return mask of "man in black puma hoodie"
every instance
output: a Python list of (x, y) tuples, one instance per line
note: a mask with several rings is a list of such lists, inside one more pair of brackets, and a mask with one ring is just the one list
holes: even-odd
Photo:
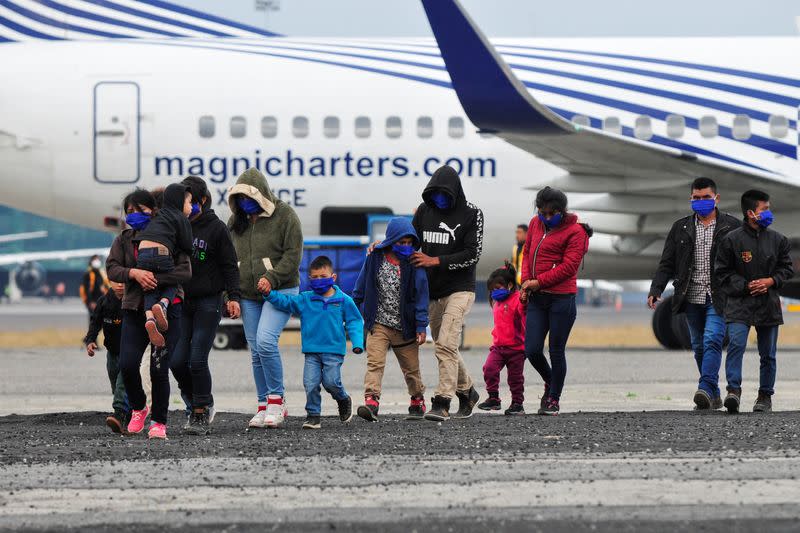
[(464, 319), (470, 310), (475, 298), (476, 267), (482, 250), (483, 230), (483, 215), (481, 210), (467, 201), (457, 172), (451, 166), (442, 166), (434, 173), (422, 194), (423, 202), (418, 208), (413, 219), (413, 225), (421, 241), (421, 250), (412, 256), (414, 266), (427, 268), (430, 297), (429, 316), (439, 370), (439, 379), (431, 409), (424, 417), (429, 420), (442, 421), (449, 418), (450, 402), (454, 394), (459, 398), (459, 409), (453, 418), (469, 418), (479, 398), (459, 351)]

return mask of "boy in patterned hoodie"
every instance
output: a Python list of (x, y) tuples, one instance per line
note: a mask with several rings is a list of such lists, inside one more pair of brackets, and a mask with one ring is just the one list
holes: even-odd
[(425, 414), (424, 385), (421, 378), (419, 362), (419, 346), (425, 343), (428, 321), (428, 281), (425, 269), (414, 267), (408, 260), (421, 244), (409, 218), (395, 217), (387, 225), (386, 237), (367, 258), (359, 275), (353, 294), (354, 300), (361, 309), (368, 335), (366, 342), (367, 360), (367, 370), (365, 378), (365, 405), (359, 407), (356, 414), (368, 421), (377, 421), (382, 381), (388, 349), (393, 349), (405, 378), (411, 400), (407, 420), (421, 420)]

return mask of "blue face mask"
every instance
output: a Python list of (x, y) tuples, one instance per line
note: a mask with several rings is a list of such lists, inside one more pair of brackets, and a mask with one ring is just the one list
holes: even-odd
[(430, 196), (431, 200), (438, 209), (449, 209), (451, 206), (451, 200), (449, 196), (445, 193), (441, 191), (435, 191)]
[(198, 203), (192, 203), (191, 206), (191, 212), (189, 216), (191, 218), (195, 217), (196, 215), (200, 213), (201, 209), (200, 204)]
[(413, 254), (415, 250), (413, 245), (401, 245), (396, 243), (392, 245), (392, 251), (399, 257), (403, 259), (407, 259)]
[(263, 210), (257, 201), (249, 197), (245, 196), (239, 196), (237, 199), (237, 204), (246, 214), (251, 215), (257, 214), (263, 211)]
[(492, 300), (501, 302), (505, 300), (510, 296), (511, 292), (508, 288), (499, 288), (491, 291), (491, 296)]
[(757, 224), (763, 228), (766, 228), (772, 224), (774, 220), (774, 217), (771, 210), (765, 210), (758, 214), (759, 218), (756, 220)]
[(150, 221), (150, 215), (140, 212), (134, 212), (126, 215), (126, 222), (130, 227), (136, 231), (142, 230), (147, 226)]
[(713, 212), (716, 206), (716, 203), (714, 199), (696, 199), (691, 201), (691, 206), (693, 211), (700, 216), (703, 217), (707, 216)]
[(311, 288), (316, 294), (321, 295), (325, 294), (334, 284), (334, 277), (328, 277), (326, 278), (312, 278), (308, 281)]
[(548, 228), (551, 229), (557, 226), (561, 223), (562, 219), (562, 213), (555, 213), (549, 220), (543, 215), (540, 212), (538, 215), (539, 220)]

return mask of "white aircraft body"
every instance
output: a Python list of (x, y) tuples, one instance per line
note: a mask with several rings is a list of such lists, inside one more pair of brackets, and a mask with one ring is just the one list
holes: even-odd
[(689, 183), (700, 174), (714, 178), (720, 187), (722, 209), (738, 215), (738, 196), (747, 188), (760, 187), (773, 194), (777, 229), (795, 238), (800, 234), (797, 115), (800, 93), (797, 38), (486, 39), (457, 2), (422, 0), (436, 39), (349, 39), (284, 37), (158, 0), (1, 0), (0, 9), (0, 51), (0, 201), (11, 206), (95, 228), (107, 228), (120, 218), (120, 199), (134, 187), (155, 188), (194, 174), (207, 179), (218, 215), (228, 217), (226, 190), (246, 167), (256, 166), (265, 174), (278, 196), (295, 207), (307, 235), (321, 234), (320, 218), (325, 208), (388, 208), (399, 214), (412, 213), (431, 172), (446, 162), (460, 171), (466, 195), (485, 212), (484, 253), (480, 269), (484, 276), (509, 254), (514, 225), (530, 220), (535, 190), (549, 184), (569, 192), (572, 206), (595, 230), (581, 277), (589, 279), (648, 279), (653, 273), (666, 231), (675, 219), (688, 213)]

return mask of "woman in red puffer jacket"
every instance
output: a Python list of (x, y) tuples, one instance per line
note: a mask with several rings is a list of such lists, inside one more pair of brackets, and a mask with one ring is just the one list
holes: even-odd
[[(565, 347), (576, 316), (577, 273), (587, 250), (592, 231), (588, 225), (579, 223), (576, 215), (567, 212), (567, 197), (562, 191), (546, 187), (537, 194), (535, 205), (538, 213), (530, 222), (527, 238), (523, 251), (521, 301), (527, 302), (525, 349), (526, 356), (544, 380), (545, 390), (538, 414), (558, 415), (560, 398), (567, 370)], [(544, 341), (548, 334), (551, 365), (544, 356)]]

